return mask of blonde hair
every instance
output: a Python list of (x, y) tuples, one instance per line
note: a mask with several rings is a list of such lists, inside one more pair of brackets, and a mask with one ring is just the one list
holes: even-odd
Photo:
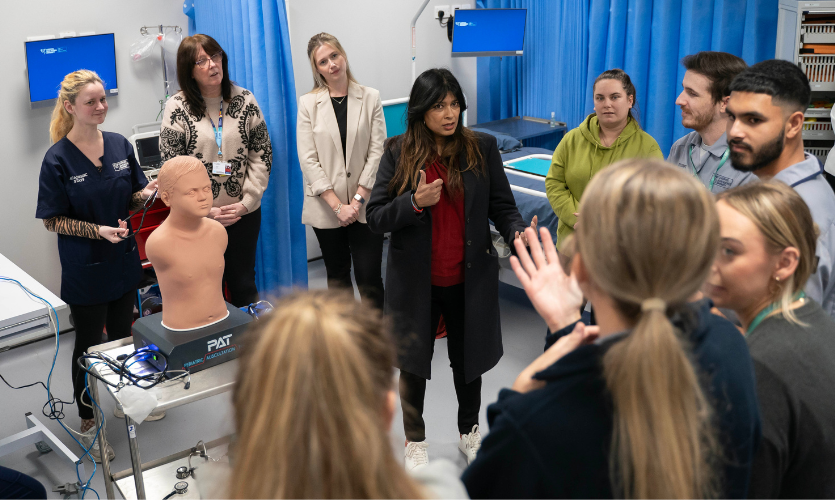
[(104, 86), (103, 82), (99, 76), (94, 71), (86, 70), (78, 70), (65, 76), (61, 84), (56, 103), (53, 111), (49, 130), (52, 143), (56, 143), (66, 136), (73, 127), (73, 116), (67, 112), (64, 106), (64, 102), (67, 101), (74, 105), (77, 97), (83, 88), (90, 84), (97, 83)]
[(795, 299), (796, 294), (802, 290), (811, 274), (815, 272), (817, 265), (815, 252), (819, 231), (806, 204), (802, 198), (794, 189), (779, 181), (769, 181), (752, 183), (734, 188), (717, 195), (717, 201), (722, 201), (753, 222), (764, 236), (767, 250), (774, 255), (789, 247), (796, 248), (800, 254), (795, 272), (787, 279), (776, 283), (776, 290), (771, 290), (773, 303), (781, 303), (780, 312), (788, 321), (805, 326), (796, 316), (791, 306)]
[(239, 363), (238, 381), (233, 395), (237, 438), (233, 454), (234, 470), (227, 494), (232, 498), (419, 498), (425, 495), (395, 458), (386, 428), (384, 405), (393, 384), (394, 347), (383, 326), (379, 312), (356, 302), (352, 293), (317, 291), (292, 294), (281, 299), (274, 312), (251, 332)]
[(576, 248), (593, 284), (612, 299), (617, 309), (634, 327), (625, 339), (616, 343), (606, 352), (603, 362), (605, 380), (614, 404), (614, 423), (610, 454), (610, 474), (615, 495), (631, 498), (704, 498), (718, 495), (716, 463), (721, 455), (711, 420), (712, 411), (680, 333), (667, 316), (684, 307), (688, 300), (703, 284), (711, 267), (719, 242), (718, 218), (713, 199), (707, 190), (683, 171), (658, 160), (630, 159), (618, 162), (596, 174), (585, 191), (579, 208), (584, 220), (575, 233)]
[(340, 54), (345, 59), (346, 65), (346, 72), (349, 82), (358, 83), (351, 73), (350, 66), (345, 51), (337, 38), (330, 34), (323, 32), (313, 36), (309, 41), (307, 49), (307, 53), (313, 74), (314, 85), (311, 92), (321, 91), (328, 89), (327, 82), (317, 69), (315, 58), (315, 51), (321, 46), (326, 44), (330, 46)]

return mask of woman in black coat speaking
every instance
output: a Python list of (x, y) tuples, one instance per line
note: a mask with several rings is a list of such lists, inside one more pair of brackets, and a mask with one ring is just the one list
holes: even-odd
[(466, 106), (461, 87), (453, 75), (446, 69), (429, 69), (416, 79), (409, 97), (406, 132), (387, 142), (367, 208), (368, 228), (377, 233), (391, 232), (386, 272), (385, 313), (392, 318), (398, 346), (401, 397), (407, 441), (405, 462), (408, 470), (428, 463), (423, 409), (426, 381), (430, 376), (435, 334), (442, 315), (448, 332), (448, 350), (458, 402), (459, 448), (471, 462), (480, 445), (478, 418), (481, 401), (481, 375), (496, 365), (502, 355), (498, 294), (498, 255), (492, 244), (489, 225), (491, 220), (507, 242), (521, 236), (526, 226), (517, 210), (494, 137), (467, 130), (458, 119)]

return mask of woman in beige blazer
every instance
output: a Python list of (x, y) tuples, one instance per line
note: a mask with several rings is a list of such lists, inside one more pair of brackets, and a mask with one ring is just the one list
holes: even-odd
[(379, 308), (383, 307), (383, 284), (381, 275), (383, 236), (371, 232), (366, 225), (365, 204), (373, 188), (386, 134), (381, 101), (377, 90), (359, 85), (351, 74), (345, 52), (338, 40), (330, 34), (320, 33), (310, 39), (307, 51), (314, 78), (314, 89), (300, 98), (298, 107), (297, 140), (299, 158), (304, 179), (305, 197), (301, 222), (312, 226), (321, 247), (329, 287), (353, 288), (351, 280), (351, 265), (353, 260), (354, 273), (361, 296)]

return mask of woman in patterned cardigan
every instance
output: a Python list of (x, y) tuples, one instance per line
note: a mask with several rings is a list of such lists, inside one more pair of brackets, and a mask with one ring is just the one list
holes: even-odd
[(229, 241), (225, 256), (224, 280), (228, 289), (231, 303), (239, 308), (258, 301), (258, 292), (255, 283), (255, 255), (261, 220), (260, 200), (267, 187), (271, 167), (272, 149), (264, 117), (252, 93), (233, 84), (229, 77), (227, 55), (213, 38), (201, 33), (182, 40), (177, 56), (178, 79), (182, 90), (169, 99), (166, 105), (160, 135), (160, 149), (163, 161), (179, 155), (194, 156), (203, 162), (211, 178), (214, 202), (209, 216), (226, 226)]

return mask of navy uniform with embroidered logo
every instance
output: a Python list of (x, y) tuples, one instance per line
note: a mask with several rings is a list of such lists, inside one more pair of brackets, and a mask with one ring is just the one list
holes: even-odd
[[(104, 152), (101, 171), (66, 137), (55, 143), (46, 154), (41, 167), (36, 218), (45, 220), (60, 216), (101, 226), (118, 227), (118, 220), (127, 218), (133, 193), (142, 190), (148, 182), (136, 160), (131, 144), (122, 135), (103, 131)], [(59, 254), (62, 268), (61, 297), (67, 304), (90, 305), (112, 301), (135, 289), (140, 280), (142, 271), (136, 241), (132, 238), (116, 243), (100, 239), (58, 233)], [(131, 231), (130, 221), (126, 222)]]
[[(101, 342), (105, 328), (109, 342), (130, 336), (137, 289), (142, 273), (136, 242), (130, 235), (130, 212), (150, 203), (158, 181), (148, 182), (137, 163), (132, 146), (123, 136), (99, 130), (109, 110), (103, 81), (96, 73), (88, 70), (79, 70), (66, 75), (60, 85), (49, 129), (52, 145), (46, 153), (41, 166), (36, 218), (42, 219), (46, 229), (58, 234), (58, 248), (62, 270), (61, 297), (69, 306), (75, 337), (71, 367), (72, 382), (81, 423), (79, 441), (96, 462), (103, 459), (95, 442), (97, 428), (93, 416), (92, 404), (86, 391), (85, 377), (78, 364), (79, 358)], [(154, 412), (145, 420), (158, 420), (164, 413)], [(112, 460), (116, 455), (108, 445), (105, 454)]]

